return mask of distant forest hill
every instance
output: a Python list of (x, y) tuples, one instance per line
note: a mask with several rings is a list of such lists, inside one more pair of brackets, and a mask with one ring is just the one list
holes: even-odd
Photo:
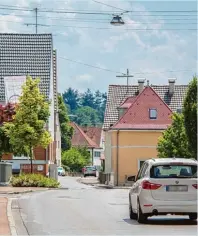
[(96, 126), (101, 127), (104, 121), (104, 116), (107, 98), (107, 93), (103, 93), (98, 90), (94, 92), (89, 89), (87, 89), (87, 91), (83, 93), (79, 93), (79, 91), (72, 88), (68, 88), (62, 95), (64, 101), (67, 107), (70, 120), (76, 122), (78, 125), (83, 126)]

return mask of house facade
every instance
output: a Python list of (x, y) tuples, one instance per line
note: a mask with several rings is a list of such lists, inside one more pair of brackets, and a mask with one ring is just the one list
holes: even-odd
[(171, 79), (168, 86), (156, 86), (147, 84), (145, 87), (144, 80), (139, 80), (139, 85), (126, 87), (127, 86), (110, 86), (105, 115), (105, 120), (103, 128), (105, 139), (105, 173), (107, 182), (116, 185), (125, 185), (128, 176), (136, 175), (140, 167), (146, 159), (157, 157), (157, 147), (158, 139), (162, 134), (162, 133), (171, 123), (171, 116), (172, 112), (181, 112), (182, 103), (186, 93), (187, 86), (183, 85), (175, 85), (175, 80)]
[[(57, 163), (60, 153), (60, 148), (57, 144), (57, 141), (60, 140), (60, 132), (57, 109), (57, 89), (56, 56), (56, 51), (53, 50), (53, 42), (51, 34), (0, 34), (0, 104), (5, 105), (9, 100), (11, 103), (14, 96), (17, 100), (21, 93), (21, 78), (25, 78), (29, 75), (33, 78), (40, 78), (41, 81), (39, 86), (41, 91), (51, 103), (50, 104), (50, 116), (46, 127), (50, 133), (52, 138), (52, 143), (45, 149), (38, 147), (34, 150), (34, 157), (33, 163), (36, 169), (40, 173), (47, 174), (49, 165), (52, 164)], [(14, 170), (20, 170), (21, 168), (27, 171), (30, 169), (28, 157), (22, 156), (19, 157), (9, 154), (3, 156), (3, 161), (10, 161)]]
[(100, 138), (102, 129), (101, 128), (93, 127), (81, 127), (76, 124), (77, 123), (72, 122), (71, 125), (74, 129), (74, 133), (72, 139), (72, 147), (86, 147), (89, 152), (90, 152), (90, 156), (92, 165), (100, 167), (101, 165), (102, 147), (101, 149), (100, 142)]

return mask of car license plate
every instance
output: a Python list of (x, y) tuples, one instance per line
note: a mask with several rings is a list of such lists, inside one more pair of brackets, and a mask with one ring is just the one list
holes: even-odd
[(166, 186), (166, 191), (169, 192), (184, 192), (188, 191), (188, 186), (186, 185), (168, 185), (170, 186)]

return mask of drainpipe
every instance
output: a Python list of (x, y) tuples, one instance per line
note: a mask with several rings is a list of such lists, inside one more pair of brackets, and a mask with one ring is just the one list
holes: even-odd
[(116, 162), (117, 166), (116, 164), (117, 169), (116, 167), (117, 177), (117, 187), (119, 183), (119, 131), (121, 130), (117, 130), (117, 147), (116, 160), (117, 158)]

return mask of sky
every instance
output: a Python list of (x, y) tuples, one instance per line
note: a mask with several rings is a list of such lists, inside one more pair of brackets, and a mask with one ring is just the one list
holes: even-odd
[[(129, 84), (137, 84), (138, 79), (145, 78), (151, 84), (168, 84), (168, 78), (176, 78), (176, 84), (187, 84), (197, 72), (197, 1), (139, 1), (109, 0), (10, 0), (0, 0), (0, 33), (35, 33), (35, 11), (28, 11), (38, 7), (38, 33), (52, 33), (53, 37), (53, 47), (57, 49), (58, 83), (58, 89), (61, 93), (70, 87), (77, 89), (82, 92), (89, 88), (93, 90), (108, 91), (109, 84), (126, 84), (126, 78), (115, 77), (118, 75), (126, 74), (127, 68), (134, 77), (129, 80)], [(122, 18), (125, 23), (123, 26), (112, 26), (110, 23), (114, 15), (122, 14)], [(63, 11), (78, 12), (76, 13), (59, 13)], [(94, 13), (98, 14), (79, 14), (79, 12)]]

